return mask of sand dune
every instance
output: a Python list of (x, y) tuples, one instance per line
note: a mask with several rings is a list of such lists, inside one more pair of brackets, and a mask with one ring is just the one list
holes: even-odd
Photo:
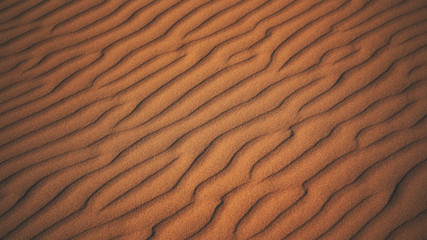
[(356, 239), (427, 239), (427, 3), (423, 0), (254, 0), (102, 0), (83, 1), (2, 0), (0, 4), (0, 239)]

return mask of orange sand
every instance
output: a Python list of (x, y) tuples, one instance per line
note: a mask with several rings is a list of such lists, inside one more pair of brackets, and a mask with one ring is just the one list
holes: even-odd
[(1, 0), (0, 8), (0, 239), (331, 239), (427, 239), (427, 2), (423, 0), (99, 0)]

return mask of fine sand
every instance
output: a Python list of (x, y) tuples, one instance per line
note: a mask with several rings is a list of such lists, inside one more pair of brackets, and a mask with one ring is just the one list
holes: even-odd
[(422, 0), (26, 0), (0, 0), (0, 239), (208, 239), (338, 239), (427, 239), (427, 2)]

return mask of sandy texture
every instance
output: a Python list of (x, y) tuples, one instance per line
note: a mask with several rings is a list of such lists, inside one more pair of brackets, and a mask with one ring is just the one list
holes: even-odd
[(427, 2), (422, 0), (75, 0), (1, 0), (0, 5), (0, 239), (248, 239), (427, 239)]

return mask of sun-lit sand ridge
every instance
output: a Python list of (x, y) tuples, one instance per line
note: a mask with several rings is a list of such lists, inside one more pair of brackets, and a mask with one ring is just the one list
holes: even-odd
[(0, 239), (316, 239), (427, 239), (427, 48), (427, 2), (423, 0), (182, 0), (77, 0), (71, 1), (1, 0), (0, 8)]

